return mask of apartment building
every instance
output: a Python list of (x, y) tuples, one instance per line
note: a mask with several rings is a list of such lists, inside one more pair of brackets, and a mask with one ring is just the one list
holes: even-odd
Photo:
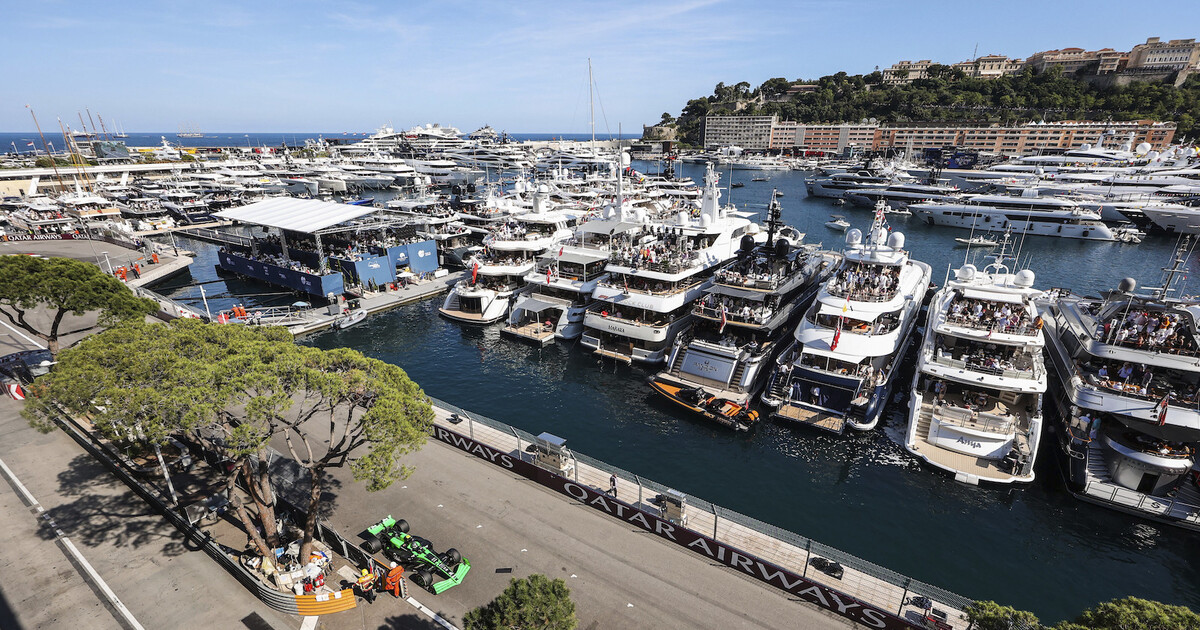
[(977, 78), (994, 78), (1018, 73), (1024, 65), (1024, 60), (1011, 58), (1004, 55), (985, 55), (972, 60), (955, 63), (952, 67), (963, 71), (966, 76)]
[(1070, 47), (1039, 52), (1029, 56), (1025, 61), (1025, 65), (1033, 67), (1035, 71), (1041, 73), (1053, 68), (1060, 68), (1063, 74), (1070, 74), (1082, 70), (1091, 70), (1094, 65), (1096, 74), (1104, 74), (1119, 71), (1128, 59), (1128, 54), (1108, 48), (1092, 51), (1087, 51), (1081, 48)]
[(929, 126), (883, 127), (876, 132), (873, 148), (877, 150), (892, 148), (915, 151), (952, 146), (964, 147), (1006, 155), (1026, 154), (1049, 150), (1056, 151), (1078, 148), (1085, 144), (1097, 145), (1103, 135), (1108, 133), (1106, 143), (1124, 143), (1132, 137), (1132, 146), (1145, 142), (1157, 150), (1162, 150), (1169, 146), (1174, 136), (1176, 124), (1148, 121), (1112, 122), (1065, 121), (1049, 123), (1032, 123), (1016, 126), (961, 127)]
[(703, 142), (706, 149), (735, 146), (750, 150), (765, 150), (771, 148), (773, 130), (778, 121), (776, 116), (705, 116)]
[(935, 63), (930, 60), (922, 60), (915, 62), (903, 60), (882, 71), (883, 79), (884, 83), (889, 85), (904, 84), (910, 83), (914, 80), (918, 79), (927, 78), (927, 72), (929, 67)]
[(1200, 44), (1194, 39), (1171, 40), (1163, 43), (1158, 37), (1152, 37), (1147, 39), (1146, 43), (1134, 46), (1128, 57), (1128, 68), (1140, 70), (1145, 69), (1182, 70), (1186, 68), (1200, 69)]
[(976, 126), (933, 124), (882, 126), (873, 122), (830, 124), (808, 124), (779, 120), (774, 116), (711, 116), (706, 118), (704, 138), (707, 150), (735, 145), (752, 151), (796, 149), (810, 151), (842, 152), (850, 147), (869, 150), (899, 149), (918, 152), (927, 148), (964, 147), (1007, 155), (1025, 154), (1048, 150), (1060, 151), (1098, 143), (1104, 134), (1108, 134), (1108, 143), (1124, 143), (1132, 136), (1132, 145), (1146, 142), (1156, 150), (1163, 150), (1173, 141), (1176, 124), (1150, 121), (1109, 122), (1071, 121), (1002, 126)]

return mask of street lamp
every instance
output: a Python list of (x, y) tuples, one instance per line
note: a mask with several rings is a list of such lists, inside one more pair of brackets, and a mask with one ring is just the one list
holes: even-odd
[(108, 256), (108, 251), (103, 251), (105, 252), (101, 252), (105, 259), (106, 264), (108, 268), (108, 272), (111, 276), (113, 273), (113, 269), (111, 263)]

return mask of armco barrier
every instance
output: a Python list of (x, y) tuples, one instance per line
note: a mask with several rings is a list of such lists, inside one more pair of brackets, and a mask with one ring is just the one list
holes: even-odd
[[(594, 459), (572, 451), (576, 464), (572, 480), (557, 475), (526, 461), (522, 446), (534, 443), (533, 435), (499, 421), (472, 413), (438, 399), (431, 399), (435, 406), (458, 415), (464, 421), (453, 429), (436, 425), (433, 430), (434, 438), (523, 476), (645, 530), (842, 616), (874, 628), (900, 628), (925, 627), (917, 620), (924, 616), (922, 607), (908, 602), (928, 599), (937, 608), (947, 607), (959, 611), (964, 610), (973, 600), (908, 577), (834, 548), (689, 495), (687, 501), (689, 508), (707, 514), (712, 523), (707, 534), (694, 529), (695, 525), (679, 526), (663, 520), (655, 513), (635, 507), (658, 494), (665, 494), (670, 488)], [(824, 558), (870, 577), (887, 587), (888, 594), (880, 593), (872, 600), (892, 602), (894, 608), (884, 609), (831, 587), (822, 574), (814, 569), (810, 577), (809, 562), (797, 567), (794, 558), (764, 556), (736, 548), (725, 538), (731, 522), (800, 550), (805, 559)], [(637, 504), (615, 500), (596, 487), (579, 481), (580, 464), (603, 471), (603, 483), (606, 487), (608, 474), (637, 482)], [(516, 451), (492, 447), (475, 440), (476, 425), (481, 425), (515, 439)]]

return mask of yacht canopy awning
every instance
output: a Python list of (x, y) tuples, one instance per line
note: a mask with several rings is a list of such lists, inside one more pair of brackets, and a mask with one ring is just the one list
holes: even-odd
[(997, 291), (985, 291), (967, 288), (963, 292), (964, 298), (986, 301), (1018, 304), (1022, 303), (1022, 295), (1013, 293), (1005, 293)]
[(565, 252), (561, 255), (557, 255), (557, 252), (553, 252), (548, 258), (559, 262), (572, 263), (581, 265), (585, 265), (601, 261), (607, 260), (608, 256), (602, 253), (592, 254), (584, 254), (573, 252)]
[(367, 206), (358, 206), (314, 200), (308, 200), (279, 197), (261, 201), (215, 213), (214, 216), (239, 222), (310, 234), (374, 213), (378, 209)]
[(714, 284), (709, 290), (709, 292), (727, 296), (758, 301), (763, 301), (768, 294), (764, 292), (747, 290), (718, 284)]
[(552, 308), (564, 308), (562, 304), (557, 304), (535, 298), (529, 298), (519, 303), (516, 307), (531, 313), (539, 313)]
[(639, 228), (641, 225), (637, 223), (627, 222), (616, 220), (594, 220), (584, 223), (578, 228), (580, 232), (595, 234), (619, 234)]

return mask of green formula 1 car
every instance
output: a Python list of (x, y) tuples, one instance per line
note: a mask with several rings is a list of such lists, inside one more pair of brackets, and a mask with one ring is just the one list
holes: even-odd
[(396, 520), (390, 515), (367, 529), (371, 536), (362, 547), (371, 553), (384, 552), (388, 557), (409, 569), (417, 568), (411, 579), (414, 584), (439, 594), (452, 587), (460, 584), (470, 568), (470, 562), (452, 547), (442, 554), (437, 554), (429, 542), (408, 534), (409, 526), (405, 520)]

